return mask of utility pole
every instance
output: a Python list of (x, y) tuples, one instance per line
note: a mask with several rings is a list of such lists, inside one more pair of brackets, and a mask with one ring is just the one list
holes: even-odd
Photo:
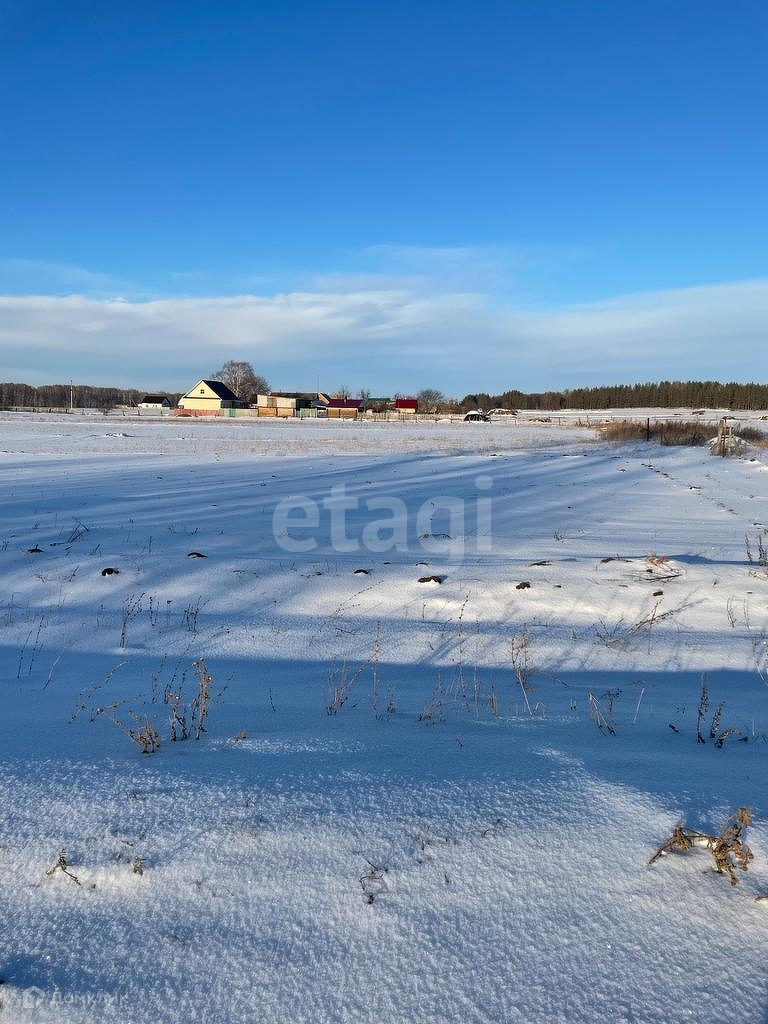
[(73, 381), (70, 381), (70, 413), (74, 412), (73, 411), (74, 405), (74, 386)]

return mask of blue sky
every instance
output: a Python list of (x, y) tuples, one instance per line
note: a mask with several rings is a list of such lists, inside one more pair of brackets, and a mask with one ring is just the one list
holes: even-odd
[(459, 397), (470, 391), (532, 390), (669, 378), (761, 380), (768, 307), (768, 75), (768, 7), (762, 2), (483, 0), (196, 2), (0, 2), (0, 378), (37, 384), (73, 379), (86, 383), (184, 390), (231, 358), (248, 360), (278, 388), (369, 388), (380, 394), (434, 387)]

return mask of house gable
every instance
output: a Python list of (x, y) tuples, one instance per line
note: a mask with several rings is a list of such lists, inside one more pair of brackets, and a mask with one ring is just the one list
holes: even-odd
[(221, 381), (202, 379), (179, 400), (179, 408), (187, 410), (202, 412), (217, 412), (221, 409), (239, 407), (243, 404), (234, 392)]

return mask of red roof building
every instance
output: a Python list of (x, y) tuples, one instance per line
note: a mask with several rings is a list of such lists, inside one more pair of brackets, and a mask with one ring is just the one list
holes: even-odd
[(327, 416), (331, 418), (348, 419), (356, 419), (360, 413), (363, 404), (363, 400), (359, 398), (355, 399), (349, 398), (330, 398), (326, 407)]
[(327, 404), (327, 408), (352, 409), (359, 410), (363, 400), (359, 398), (330, 398)]

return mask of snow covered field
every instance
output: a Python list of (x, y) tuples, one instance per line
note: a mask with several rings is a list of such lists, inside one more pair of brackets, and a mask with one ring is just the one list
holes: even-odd
[[(768, 572), (768, 456), (760, 449), (738, 459), (714, 459), (705, 450), (605, 445), (589, 429), (538, 423), (434, 424), (273, 423), (0, 414), (0, 684), (3, 696), (0, 720), (0, 1023), (308, 1022), (529, 1022), (755, 1022), (767, 1020), (768, 868)], [(755, 858), (733, 886), (705, 848), (649, 860), (677, 824), (715, 834), (739, 805), (753, 809), (746, 838)], [(141, 753), (155, 731), (160, 749)]]

